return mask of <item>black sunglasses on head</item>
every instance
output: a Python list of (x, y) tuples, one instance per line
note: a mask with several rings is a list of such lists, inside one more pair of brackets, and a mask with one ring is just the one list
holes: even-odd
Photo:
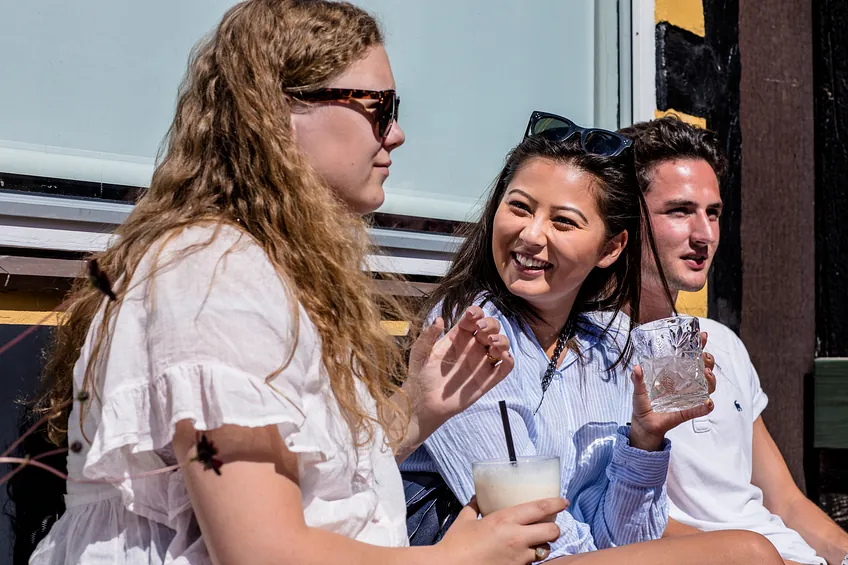
[(378, 101), (375, 107), (375, 134), (381, 139), (385, 139), (388, 135), (393, 124), (398, 118), (400, 99), (395, 90), (383, 90), (382, 91), (355, 89), (326, 88), (308, 92), (293, 92), (289, 93), (293, 98), (307, 102), (317, 102), (338, 101), (358, 99), (373, 100)]
[(612, 157), (618, 156), (626, 149), (632, 145), (632, 141), (626, 137), (615, 132), (598, 128), (584, 128), (575, 124), (571, 120), (557, 115), (538, 111), (534, 111), (531, 115), (524, 137), (541, 135), (553, 141), (564, 141), (576, 134), (580, 134), (581, 146), (585, 152), (598, 155)]

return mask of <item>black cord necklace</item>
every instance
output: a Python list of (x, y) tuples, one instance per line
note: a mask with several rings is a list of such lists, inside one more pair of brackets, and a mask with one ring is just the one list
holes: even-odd
[(539, 404), (534, 413), (538, 412), (547, 390), (552, 380), (558, 365), (558, 361), (562, 352), (571, 336), (573, 329), (573, 322), (570, 317), (563, 327), (558, 336), (554, 352), (550, 360), (546, 370), (541, 379), (542, 397)]

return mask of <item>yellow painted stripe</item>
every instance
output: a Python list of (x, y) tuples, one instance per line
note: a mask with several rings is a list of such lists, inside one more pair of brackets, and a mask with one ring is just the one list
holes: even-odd
[(31, 311), (36, 312), (41, 311), (48, 312), (56, 308), (62, 301), (62, 297), (61, 293), (48, 290), (44, 292), (26, 291), (16, 291), (0, 293), (0, 310), (10, 310)]
[[(0, 310), (0, 325), (29, 325), (38, 324), (46, 326), (57, 326), (61, 320), (62, 314), (57, 312), (34, 311)], [(679, 312), (691, 315), (706, 317), (706, 286), (702, 291), (695, 293), (680, 293), (677, 303), (677, 308)], [(409, 333), (410, 323), (403, 321), (381, 321), (383, 328), (391, 335), (397, 337), (406, 337)]]
[(705, 37), (705, 23), (703, 3), (702, 0), (656, 0), (655, 7), (655, 20), (657, 23), (664, 21), (681, 28), (685, 29), (702, 37)]
[(676, 305), (678, 312), (694, 316), (707, 317), (708, 309), (708, 289), (706, 284), (699, 292), (681, 292), (679, 293)]
[(397, 337), (403, 337), (408, 335), (410, 327), (410, 323), (406, 321), (382, 321), (381, 323), (383, 328), (391, 335)]
[(671, 109), (665, 111), (655, 110), (655, 117), (660, 118), (669, 115), (673, 115), (678, 117), (682, 121), (700, 128), (706, 129), (706, 119), (701, 117), (691, 115)]
[(61, 294), (50, 291), (45, 292), (25, 291), (13, 291), (6, 293), (0, 293), (0, 325), (30, 325), (40, 323), (44, 325), (53, 326), (58, 324), (60, 314), (51, 313), (61, 302)]
[[(38, 323), (49, 326), (56, 326), (60, 322), (62, 314), (57, 312), (43, 311), (11, 310), (0, 310), (0, 325), (30, 325)], [(381, 321), (383, 327), (390, 335), (401, 337), (409, 334), (410, 323), (406, 321)]]
[(29, 325), (38, 324), (50, 326), (54, 326), (58, 325), (61, 314), (56, 312), (44, 311), (5, 310), (4, 310), (0, 310), (0, 325)]

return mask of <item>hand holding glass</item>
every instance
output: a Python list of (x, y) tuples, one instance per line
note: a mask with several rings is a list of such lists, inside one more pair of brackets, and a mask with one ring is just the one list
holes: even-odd
[[(549, 498), (557, 498), (561, 496), (561, 470), (559, 456), (529, 456), (527, 457), (517, 457), (515, 462), (505, 459), (472, 462), (472, 467), (478, 506), (481, 514), (485, 516), (499, 510), (538, 500)], [(554, 521), (554, 516), (547, 521)]]
[(699, 323), (697, 318), (689, 316), (677, 316), (661, 319), (638, 326), (631, 333), (634, 348), (642, 369), (652, 408), (656, 412), (674, 412), (703, 405), (709, 397), (704, 365)]

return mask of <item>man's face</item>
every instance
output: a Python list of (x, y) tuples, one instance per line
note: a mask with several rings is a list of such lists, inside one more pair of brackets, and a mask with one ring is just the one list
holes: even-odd
[[(722, 208), (718, 179), (711, 166), (703, 159), (678, 159), (660, 163), (654, 166), (648, 191), (645, 196), (660, 260), (671, 291), (698, 291), (706, 284), (708, 272), (719, 242), (719, 220)], [(646, 269), (646, 282), (659, 285), (659, 277), (653, 260), (648, 250), (643, 261)]]

